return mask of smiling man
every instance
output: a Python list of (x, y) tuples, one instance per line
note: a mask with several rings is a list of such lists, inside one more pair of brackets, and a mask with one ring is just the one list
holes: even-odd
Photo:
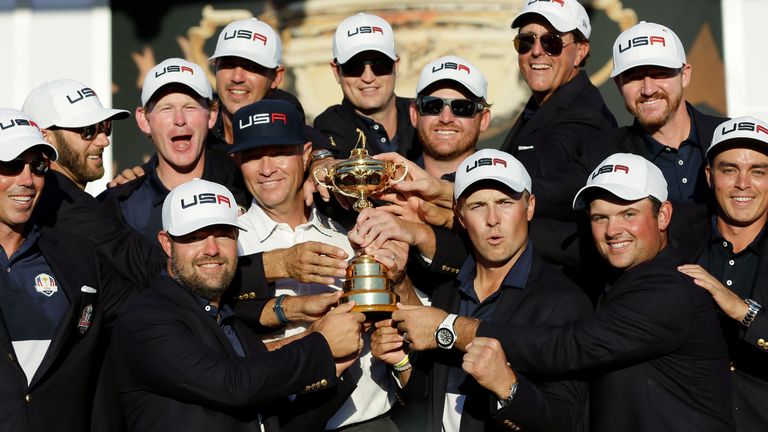
[[(313, 248), (305, 252), (315, 255), (322, 265), (343, 263), (355, 255), (344, 229), (337, 223), (319, 212), (315, 206), (307, 206), (303, 200), (302, 189), (305, 170), (313, 144), (307, 141), (299, 113), (290, 103), (283, 101), (263, 100), (238, 110), (234, 118), (235, 145), (232, 151), (254, 200), (247, 212), (238, 221), (248, 231), (241, 234), (238, 240), (241, 255), (284, 248), (293, 248), (305, 245)], [(396, 400), (386, 365), (372, 358), (366, 334), (364, 349), (354, 366), (343, 378), (356, 385), (356, 389), (326, 424), (327, 431), (342, 428), (353, 430), (391, 430), (394, 426), (388, 413)], [(306, 283), (290, 278), (280, 278), (270, 288), (269, 296), (277, 296), (280, 321), (285, 327), (270, 336), (271, 347), (280, 346), (288, 342), (306, 336), (308, 324), (304, 322), (292, 322), (283, 315), (283, 308), (288, 308), (286, 301), (298, 296), (325, 294), (335, 302), (341, 289), (341, 281), (337, 279), (332, 284)], [(408, 255), (406, 246), (389, 242), (382, 247), (367, 251), (389, 268), (391, 279), (397, 281)], [(406, 293), (398, 291), (399, 285), (393, 283), (396, 292), (406, 299)], [(271, 118), (273, 122), (256, 122), (260, 118)]]
[[(336, 30), (333, 39), (333, 59), (330, 64), (335, 78), (341, 88), (344, 97), (341, 104), (329, 107), (315, 119), (314, 126), (328, 137), (328, 141), (316, 143), (313, 151), (310, 170), (332, 163), (333, 158), (347, 159), (358, 141), (357, 129), (364, 134), (368, 151), (372, 155), (385, 152), (396, 152), (411, 160), (417, 160), (421, 155), (421, 149), (409, 117), (410, 99), (395, 96), (394, 92), (400, 60), (396, 52), (393, 30), (388, 22), (376, 15), (360, 13), (342, 21)], [(320, 193), (327, 196), (326, 192), (321, 188)]]
[[(323, 412), (332, 412), (349, 392), (342, 389), (334, 397), (316, 398), (303, 404), (303, 398), (338, 384), (348, 389), (352, 386), (336, 379), (351, 363), (346, 357), (355, 357), (361, 346), (362, 313), (348, 313), (354, 303), (342, 307), (313, 323), (311, 334), (276, 351), (269, 352), (253, 329), (245, 325), (232, 309), (234, 302), (224, 294), (233, 280), (238, 263), (237, 242), (240, 228), (234, 196), (222, 185), (196, 178), (171, 190), (164, 202), (162, 212), (163, 229), (157, 235), (163, 250), (169, 257), (166, 271), (151, 283), (148, 292), (133, 297), (126, 306), (133, 311), (121, 317), (115, 327), (114, 355), (128, 431), (209, 431), (318, 430), (327, 419)], [(293, 429), (285, 425), (304, 413), (308, 413), (307, 422)], [(288, 395), (299, 395), (293, 402), (288, 399)], [(328, 410), (323, 410), (324, 404), (332, 404)]]
[(212, 100), (212, 89), (202, 69), (197, 65), (179, 58), (171, 58), (160, 63), (150, 70), (145, 77), (141, 99), (142, 106), (136, 109), (136, 120), (140, 129), (148, 136), (157, 151), (144, 167), (147, 174), (122, 185), (105, 191), (100, 198), (132, 228), (156, 242), (156, 232), (161, 228), (161, 209), (162, 203), (169, 190), (180, 184), (195, 178), (202, 178), (222, 184), (232, 190), (241, 206), (247, 204), (246, 194), (237, 186), (237, 169), (231, 159), (217, 152), (207, 151), (205, 144), (208, 131), (216, 121), (217, 106)]
[(768, 286), (764, 282), (767, 270), (764, 257), (768, 256), (765, 228), (768, 217), (768, 123), (752, 117), (738, 117), (717, 126), (712, 143), (707, 152), (706, 174), (717, 203), (716, 214), (704, 219), (699, 228), (691, 230), (693, 238), (689, 245), (698, 244), (696, 264), (681, 266), (679, 270), (694, 278), (696, 283), (709, 291), (724, 313), (721, 322), (729, 347), (734, 385), (734, 415), (739, 431), (749, 432), (762, 430), (768, 421), (762, 402), (768, 398), (768, 377), (764, 365), (768, 351), (768, 321), (762, 305), (768, 305)]
[(512, 28), (519, 29), (514, 41), (514, 47), (518, 54), (519, 69), (532, 94), (506, 138), (501, 148), (518, 158), (534, 178), (558, 170), (570, 161), (579, 138), (584, 135), (598, 130), (616, 127), (616, 120), (606, 105), (598, 89), (592, 84), (583, 68), (590, 51), (591, 22), (583, 6), (576, 0), (549, 1), (543, 0), (534, 0), (528, 2), (512, 23)]

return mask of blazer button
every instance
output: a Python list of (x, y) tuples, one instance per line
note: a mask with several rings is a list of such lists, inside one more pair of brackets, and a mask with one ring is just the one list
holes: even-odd
[(763, 338), (759, 338), (761, 339), (758, 339), (757, 343), (760, 347), (764, 347), (766, 346), (766, 342)]
[(31, 399), (31, 394), (26, 394), (25, 397), (25, 401), (29, 403), (30, 403), (32, 398)]
[(320, 382), (323, 387), (327, 386), (328, 382), (326, 379), (322, 379), (321, 382)]

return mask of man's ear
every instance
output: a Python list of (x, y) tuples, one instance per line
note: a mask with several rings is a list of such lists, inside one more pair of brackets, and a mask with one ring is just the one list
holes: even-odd
[(46, 128), (42, 129), (41, 129), (44, 139), (46, 142), (52, 145), (58, 149), (57, 137), (55, 133), (51, 130)]
[(157, 237), (160, 244), (167, 257), (171, 258), (171, 244), (170, 235), (165, 231), (158, 231)]
[(659, 213), (657, 217), (660, 231), (666, 231), (668, 228), (671, 221), (673, 209), (672, 204), (668, 201), (664, 201), (659, 209)]
[(332, 70), (335, 78), (336, 82), (340, 84), (341, 82), (341, 77), (339, 69), (339, 66), (334, 62), (336, 61), (331, 61), (330, 64)]
[(308, 140), (303, 146), (302, 155), (303, 164), (305, 171), (309, 166), (311, 154), (313, 150), (312, 142)]
[(529, 223), (532, 219), (534, 215), (535, 211), (535, 196), (531, 193), (528, 199), (527, 215), (527, 220)]
[(144, 134), (149, 136), (151, 131), (149, 123), (147, 116), (147, 113), (144, 107), (137, 107), (135, 111), (135, 119), (137, 124), (139, 128)]

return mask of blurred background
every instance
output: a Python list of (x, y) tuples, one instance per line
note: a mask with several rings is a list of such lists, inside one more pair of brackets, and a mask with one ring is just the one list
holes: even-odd
[[(183, 57), (209, 70), (207, 59), (212, 54), (220, 28), (234, 20), (254, 16), (269, 23), (280, 33), (283, 43), (283, 59), (287, 72), (282, 88), (295, 94), (301, 100), (309, 122), (327, 107), (340, 102), (342, 95), (329, 67), (333, 33), (340, 20), (361, 11), (377, 14), (392, 24), (401, 61), (397, 82), (396, 95), (413, 97), (419, 72), (425, 63), (449, 53), (464, 57), (481, 69), (489, 81), (489, 101), (493, 104), (491, 128), (482, 136), (481, 147), (498, 146), (530, 94), (519, 74), (510, 23), (527, 0), (386, 0), (203, 1), (141, 0), (0, 0), (0, 40), (4, 40), (4, 56), (0, 73), (0, 106), (20, 108), (29, 90), (49, 79), (73, 78), (92, 86), (104, 104), (133, 111), (138, 104), (143, 76), (152, 66), (168, 57)], [(768, 88), (760, 84), (768, 68), (760, 33), (768, 10), (768, 1), (758, 0), (583, 0), (592, 22), (591, 53), (586, 68), (594, 84), (598, 86), (622, 126), (632, 121), (609, 75), (611, 67), (611, 47), (618, 34), (641, 20), (656, 22), (671, 27), (685, 44), (688, 62), (693, 66), (692, 84), (686, 91), (686, 99), (705, 112), (731, 116), (751, 115), (768, 120)], [(123, 168), (142, 163), (154, 149), (131, 120), (116, 123), (112, 143), (104, 160), (113, 162), (106, 169), (105, 180)], [(104, 188), (104, 180), (88, 186), (92, 194)]]

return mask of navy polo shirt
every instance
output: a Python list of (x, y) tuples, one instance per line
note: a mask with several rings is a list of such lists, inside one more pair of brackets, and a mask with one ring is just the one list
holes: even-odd
[(162, 206), (165, 199), (170, 191), (164, 186), (157, 173), (156, 165), (149, 164), (153, 167), (146, 173), (147, 179), (126, 199), (120, 202), (120, 208), (125, 222), (132, 228), (157, 244), (157, 234), (162, 226)]
[[(476, 262), (472, 254), (469, 255), (456, 277), (459, 282), (459, 308), (458, 315), (478, 319), (484, 321), (491, 321), (493, 317), (500, 295), (513, 295), (519, 293), (525, 286), (533, 263), (533, 245), (528, 241), (523, 252), (504, 278), (499, 289), (481, 302), (478, 298), (474, 288), (474, 280), (476, 276)], [(468, 374), (459, 367), (450, 367), (446, 391), (455, 394), (462, 394), (459, 387)]]
[[(668, 199), (673, 202), (693, 203), (696, 189), (696, 184), (700, 177), (705, 162), (703, 157), (702, 146), (697, 139), (697, 132), (695, 122), (691, 121), (691, 126), (689, 136), (680, 145), (677, 149), (663, 145), (647, 134), (644, 136), (646, 147), (650, 155), (649, 159), (660, 169), (668, 185)], [(693, 119), (692, 114), (689, 109), (688, 116)]]
[[(210, 301), (194, 293), (193, 294), (204, 310), (220, 327), (235, 351), (239, 357), (245, 357), (244, 349), (237, 335), (233, 326), (233, 321), (235, 316), (234, 312), (229, 305), (225, 304), (218, 308), (210, 303)], [(178, 280), (176, 282), (183, 286)]]
[(765, 226), (751, 243), (744, 249), (736, 254), (733, 249), (733, 244), (725, 239), (717, 228), (716, 216), (713, 216), (711, 221), (710, 240), (708, 249), (700, 258), (698, 263), (729, 289), (744, 299), (753, 297), (753, 288), (760, 260), (760, 252), (766, 229)]
[(361, 120), (378, 142), (377, 143), (382, 152), (397, 152), (399, 148), (397, 140), (397, 135), (393, 136), (391, 140), (388, 137), (387, 131), (385, 130), (384, 126), (370, 118), (363, 116), (359, 116)]
[(33, 226), (20, 246), (11, 257), (7, 256), (5, 250), (0, 247), (0, 261), (3, 273), (0, 288), (0, 311), (20, 363), (30, 379), (46, 351), (71, 303), (40, 249), (38, 241), (40, 234), (39, 227)]

